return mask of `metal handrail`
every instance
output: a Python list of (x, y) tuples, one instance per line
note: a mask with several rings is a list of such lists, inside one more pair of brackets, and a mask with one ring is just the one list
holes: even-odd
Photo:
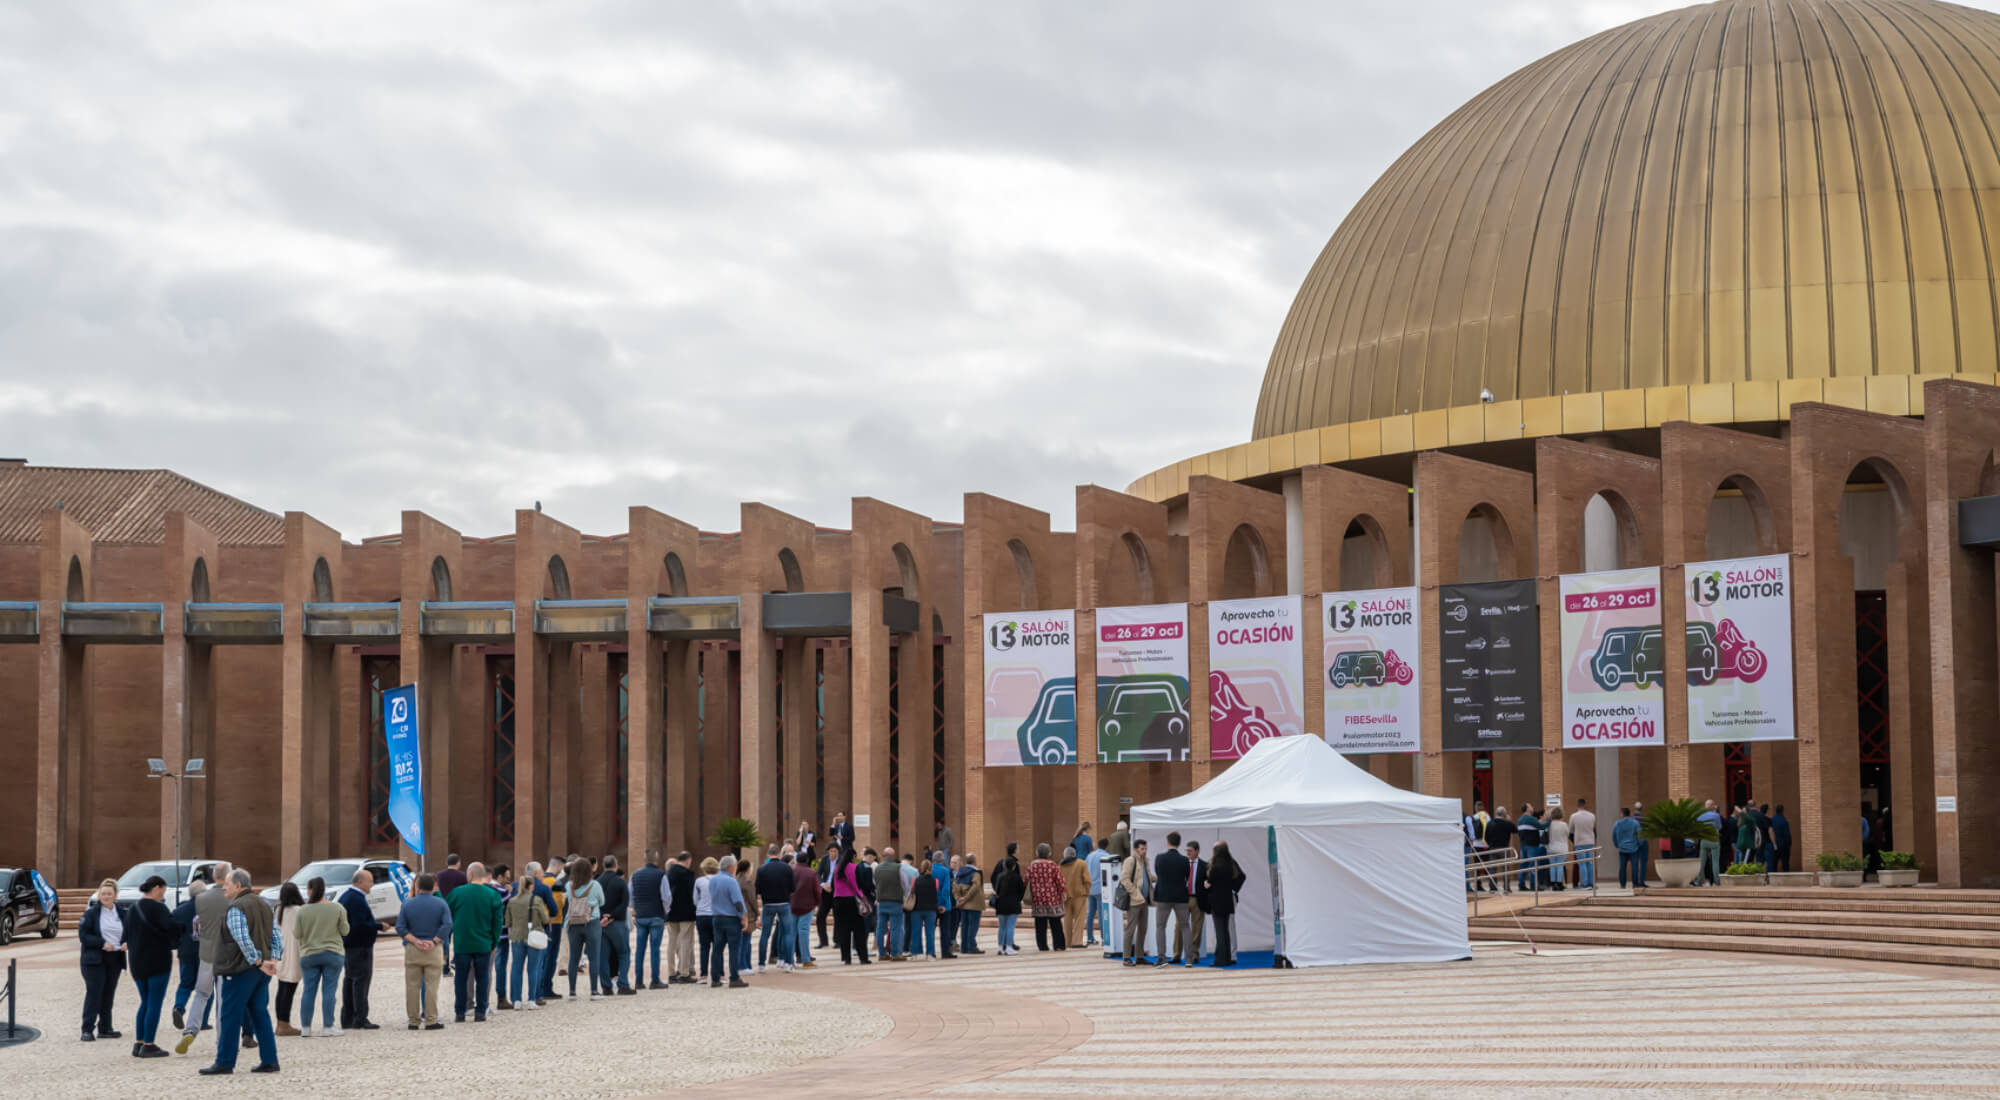
[[(1469, 888), (1482, 881), (1501, 887), (1502, 892), (1512, 893), (1505, 886), (1506, 877), (1527, 871), (1535, 906), (1539, 905), (1541, 876), (1538, 872), (1580, 861), (1578, 857), (1589, 854), (1594, 865), (1604, 848), (1602, 844), (1573, 849), (1560, 855), (1544, 854), (1532, 857), (1519, 856), (1510, 848), (1507, 855), (1489, 855), (1477, 850), (1467, 851), (1466, 877)], [(1474, 917), (1479, 915), (1480, 890), (1470, 889)], [(1590, 886), (1591, 896), (1596, 897), (1598, 876), (1594, 867)]]

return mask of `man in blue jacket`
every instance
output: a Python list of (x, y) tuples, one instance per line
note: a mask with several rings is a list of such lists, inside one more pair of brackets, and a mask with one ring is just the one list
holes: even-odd
[[(654, 849), (647, 851), (645, 865), (633, 873), (629, 881), (632, 917), (636, 928), (637, 942), (634, 954), (634, 988), (663, 989), (669, 988), (660, 970), (660, 954), (666, 926), (666, 912), (661, 890), (664, 871), (660, 865), (661, 853)], [(646, 963), (650, 953), (653, 977), (650, 983), (646, 980)]]
[(345, 962), (342, 974), (342, 1002), (340, 1017), (342, 1030), (373, 1030), (379, 1028), (369, 1017), (369, 995), (372, 979), (375, 942), (381, 927), (372, 912), (369, 898), (374, 882), (372, 872), (360, 868), (337, 899), (347, 914), (349, 930), (343, 941)]
[(1791, 861), (1792, 837), (1791, 826), (1785, 815), (1785, 807), (1780, 803), (1770, 819), (1770, 832), (1773, 850), (1772, 870), (1788, 872), (1792, 870)]
[(1631, 808), (1621, 806), (1621, 817), (1611, 830), (1612, 842), (1619, 854), (1619, 884), (1621, 888), (1627, 887), (1629, 870), (1631, 877), (1631, 886), (1644, 887), (1644, 848), (1639, 820), (1633, 816)]

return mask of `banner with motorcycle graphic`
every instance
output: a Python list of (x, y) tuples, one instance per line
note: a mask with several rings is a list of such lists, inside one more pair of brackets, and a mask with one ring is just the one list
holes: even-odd
[(985, 614), (984, 619), (984, 684), (985, 766), (1074, 764), (1076, 760), (1076, 684), (1073, 610)]
[(1422, 697), (1417, 672), (1420, 644), (1416, 587), (1328, 593), (1322, 595), (1325, 740), (1342, 753), (1420, 752)]
[(1296, 735), (1305, 729), (1303, 710), (1303, 597), (1285, 596), (1272, 598), (1216, 601), (1209, 604), (1209, 704), (1212, 759), (1237, 759), (1263, 737)]
[(1688, 702), (1689, 742), (1698, 743), (1795, 739), (1791, 586), (1788, 555), (1781, 555), (1691, 563), (1685, 567), (1687, 624)]
[(1104, 607), (1097, 609), (1097, 756), (1100, 763), (1188, 760), (1190, 753), (1188, 610), (1185, 603), (1142, 606)]
[(1565, 748), (1665, 745), (1665, 657), (1658, 568), (1644, 568), (1563, 575), (1559, 578), (1563, 743)]

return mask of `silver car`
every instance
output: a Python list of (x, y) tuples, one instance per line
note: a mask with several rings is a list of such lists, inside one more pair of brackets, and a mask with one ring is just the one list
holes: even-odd
[[(396, 859), (352, 857), (318, 860), (298, 870), (288, 881), (296, 884), (303, 896), (310, 879), (323, 878), (328, 898), (333, 900), (350, 884), (356, 871), (365, 867), (374, 876), (374, 883), (369, 896), (370, 907), (377, 920), (391, 927), (400, 913), (401, 899), (391, 876), (391, 868), (401, 868), (407, 872), (407, 865)], [(281, 888), (271, 887), (261, 892), (262, 897), (275, 908)]]
[(193, 880), (212, 880), (212, 869), (222, 861), (210, 858), (188, 857), (176, 862), (171, 860), (142, 862), (134, 865), (118, 878), (118, 900), (122, 903), (136, 902), (142, 896), (140, 888), (149, 877), (158, 874), (167, 884), (164, 902), (170, 910), (185, 901), (188, 884)]

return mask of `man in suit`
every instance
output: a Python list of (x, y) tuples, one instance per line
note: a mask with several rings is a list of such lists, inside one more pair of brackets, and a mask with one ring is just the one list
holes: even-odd
[[(1191, 866), (1186, 856), (1180, 852), (1181, 836), (1176, 830), (1167, 836), (1167, 846), (1154, 861), (1155, 887), (1153, 901), (1158, 955), (1154, 964), (1157, 968), (1168, 964), (1168, 943), (1184, 943), (1190, 930), (1188, 907), (1192, 891)], [(1169, 941), (1167, 931), (1170, 918), (1174, 924), (1177, 939)], [(1193, 959), (1189, 958), (1185, 965), (1192, 965)]]
[(1137, 966), (1144, 953), (1148, 907), (1154, 897), (1156, 882), (1152, 869), (1148, 864), (1145, 840), (1137, 840), (1132, 843), (1133, 855), (1124, 861), (1124, 868), (1120, 875), (1120, 884), (1127, 892), (1128, 906), (1124, 913), (1124, 965), (1129, 967)]
[(833, 848), (838, 852), (855, 846), (855, 831), (844, 812), (836, 812), (830, 830)]
[(343, 1030), (373, 1030), (379, 1027), (369, 1019), (369, 994), (372, 982), (375, 942), (379, 934), (379, 923), (373, 914), (369, 898), (374, 882), (372, 873), (365, 868), (356, 870), (349, 885), (337, 899), (347, 914), (349, 930), (343, 939), (345, 961), (341, 978), (342, 987), (341, 1026)]
[[(1188, 841), (1185, 850), (1190, 869), (1190, 881), (1197, 888), (1191, 888), (1188, 910), (1190, 934), (1176, 940), (1174, 955), (1183, 957), (1186, 961), (1185, 965), (1192, 966), (1198, 962), (1201, 955), (1205, 921), (1198, 884), (1202, 882), (1208, 869), (1208, 863), (1200, 857), (1200, 842)], [(1183, 947), (1184, 940), (1187, 945), (1184, 952)]]

